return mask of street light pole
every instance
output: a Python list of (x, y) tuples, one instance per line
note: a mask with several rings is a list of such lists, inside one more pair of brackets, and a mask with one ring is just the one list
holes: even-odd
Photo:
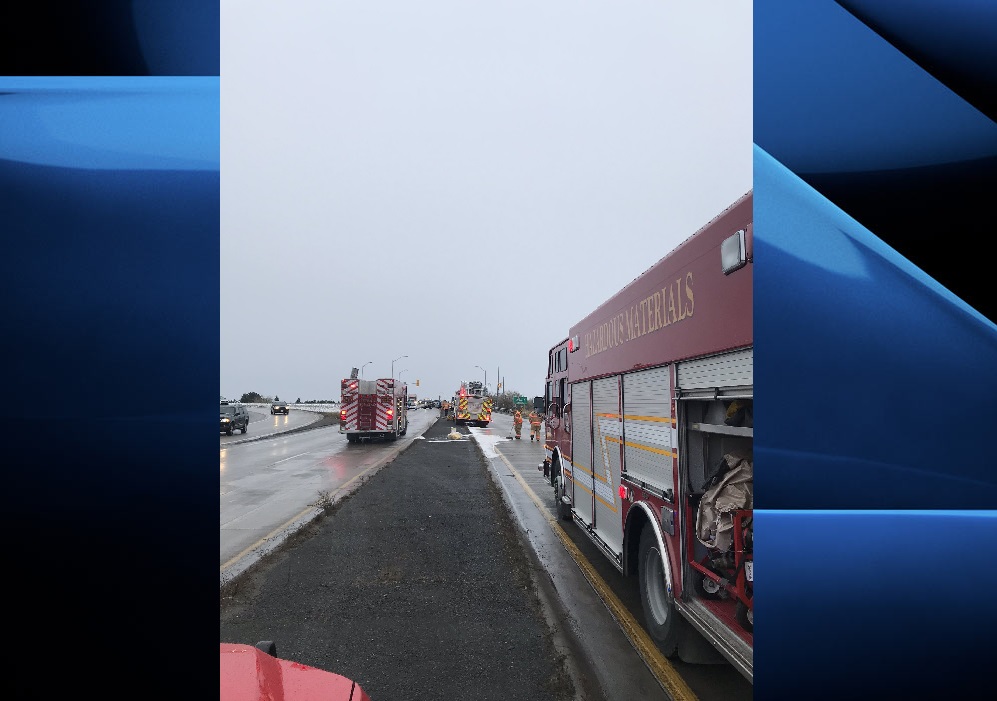
[(391, 375), (392, 379), (395, 379), (394, 370), (393, 368), (396, 361), (408, 357), (407, 355), (404, 355), (400, 357), (393, 360), (391, 366)]
[(371, 363), (373, 361), (368, 361), (362, 365), (360, 370), (360, 374), (361, 380), (363, 377), (363, 370), (366, 365)]

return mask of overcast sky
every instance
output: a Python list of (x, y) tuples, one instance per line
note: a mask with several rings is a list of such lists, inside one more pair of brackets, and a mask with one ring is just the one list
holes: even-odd
[(462, 379), (485, 379), (494, 391), (499, 369), (509, 391), (542, 395), (548, 349), (568, 336), (568, 329), (751, 188), (752, 96), (751, 0), (725, 2), (570, 0), (443, 1), (221, 0), (221, 394), (234, 399), (250, 391), (289, 400), (338, 399), (340, 380), (365, 363), (363, 378), (389, 377), (393, 368), (419, 397), (450, 397)]

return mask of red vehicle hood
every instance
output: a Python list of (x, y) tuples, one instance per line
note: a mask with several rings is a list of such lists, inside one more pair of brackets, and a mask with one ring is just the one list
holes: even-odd
[(354, 682), (342, 676), (298, 663), (273, 657), (250, 645), (221, 643), (220, 648), (220, 701), (371, 701), (365, 692)]

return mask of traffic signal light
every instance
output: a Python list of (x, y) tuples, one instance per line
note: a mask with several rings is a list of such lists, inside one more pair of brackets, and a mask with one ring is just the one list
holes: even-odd
[(417, 385), (415, 386), (420, 386), (420, 380), (417, 379), (415, 384)]

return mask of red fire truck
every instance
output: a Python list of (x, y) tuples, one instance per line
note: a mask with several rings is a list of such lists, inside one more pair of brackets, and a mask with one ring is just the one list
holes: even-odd
[(383, 438), (395, 440), (407, 432), (407, 385), (393, 379), (367, 380), (352, 378), (342, 380), (340, 420), (340, 433), (346, 433), (349, 443), (356, 443), (362, 439)]
[(750, 191), (571, 329), (568, 337), (549, 351), (545, 397), (536, 400), (545, 413), (545, 460), (539, 466), (554, 487), (558, 516), (576, 522), (625, 576), (637, 576), (646, 628), (663, 653), (696, 662), (706, 640), (751, 681), (753, 677), (752, 449), (753, 445), (752, 196)]

